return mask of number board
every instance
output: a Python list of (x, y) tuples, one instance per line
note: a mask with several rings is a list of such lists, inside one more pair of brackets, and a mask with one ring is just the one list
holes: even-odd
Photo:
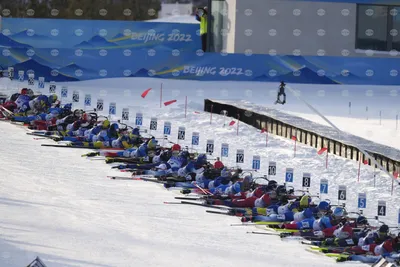
[(328, 194), (329, 190), (328, 189), (329, 185), (328, 187), (328, 180), (326, 179), (321, 179), (320, 182), (320, 194)]
[(179, 127), (178, 130), (178, 140), (185, 140), (185, 127)]
[(18, 79), (20, 82), (24, 82), (24, 71), (18, 71)]
[(39, 89), (43, 89), (45, 86), (45, 78), (43, 77), (39, 77), (38, 80), (38, 87)]
[(122, 111), (122, 120), (129, 121), (129, 108), (123, 108)]
[(14, 79), (14, 67), (8, 67), (8, 79), (9, 77), (11, 81), (12, 80)]
[(384, 201), (378, 201), (378, 216), (386, 216), (386, 202)]
[(32, 73), (28, 74), (28, 85), (34, 85), (34, 80), (35, 82), (34, 77), (35, 77), (34, 74), (30, 74)]
[(101, 99), (98, 99), (97, 101), (96, 110), (99, 111), (103, 111), (104, 103), (105, 102)]
[(221, 146), (221, 157), (228, 157), (229, 155), (229, 144), (225, 143), (224, 142)]
[(199, 145), (199, 132), (193, 132), (192, 135), (192, 145), (197, 145), (195, 146)]
[(116, 104), (117, 103), (113, 102), (109, 104), (109, 115), (116, 115)]
[(253, 156), (252, 167), (253, 170), (260, 170), (260, 156)]
[(169, 122), (165, 122), (164, 125), (164, 135), (170, 135), (171, 133), (171, 123)]
[(400, 225), (400, 208), (398, 211), (398, 225)]
[(293, 183), (293, 179), (294, 169), (292, 168), (286, 168), (285, 178), (285, 182)]
[(85, 106), (91, 106), (91, 95), (90, 94), (86, 94), (85, 96), (84, 103)]
[(61, 97), (63, 98), (67, 98), (68, 96), (68, 87), (66, 86), (62, 86), (61, 91)]
[(244, 150), (242, 149), (238, 149), (236, 155), (236, 163), (244, 163)]
[(56, 83), (53, 81), (51, 81), (49, 87), (49, 93), (51, 94), (55, 94), (56, 92)]
[(150, 130), (157, 130), (158, 122), (157, 123), (157, 118), (153, 117), (152, 116), (150, 123)]
[(339, 186), (338, 191), (338, 200), (343, 201), (345, 201), (347, 199), (347, 195), (346, 186)]
[(366, 207), (366, 194), (364, 193), (359, 193), (358, 196), (358, 208), (361, 209), (365, 209)]
[(142, 126), (143, 122), (143, 114), (141, 113), (136, 113), (135, 125), (138, 126)]
[(311, 174), (309, 173), (303, 173), (302, 187), (309, 188), (311, 183)]
[(270, 161), (269, 164), (268, 171), (268, 175), (271, 176), (275, 176), (276, 174), (276, 162), (274, 162)]
[(78, 91), (74, 91), (73, 93), (72, 100), (74, 103), (78, 103), (79, 101), (79, 92)]
[(214, 149), (214, 140), (207, 140), (206, 145), (206, 153), (211, 155), (212, 153), (213, 155)]

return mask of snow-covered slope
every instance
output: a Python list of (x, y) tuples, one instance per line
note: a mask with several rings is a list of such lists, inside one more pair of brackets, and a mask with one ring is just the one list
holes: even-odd
[[(149, 97), (152, 101), (158, 102), (161, 83), (163, 84), (163, 100), (176, 99), (182, 104), (186, 95), (191, 103), (198, 103), (200, 109), (203, 104), (204, 98), (235, 100), (245, 100), (255, 104), (261, 105), (300, 116), (318, 123), (322, 123), (321, 119), (313, 114), (305, 105), (289, 92), (287, 92), (288, 100), (286, 105), (273, 105), (279, 83), (245, 82), (202, 82), (186, 80), (174, 80), (147, 78), (118, 78), (66, 83), (61, 84), (70, 86), (70, 99), (74, 90), (92, 93), (93, 100), (100, 97), (123, 105), (129, 101), (129, 105), (133, 106), (141, 100), (140, 93), (147, 88), (154, 88)], [(399, 112), (398, 105), (398, 87), (394, 86), (337, 85), (299, 84), (290, 84), (290, 87), (298, 91), (300, 95), (336, 124), (342, 130), (357, 136), (363, 137), (375, 142), (400, 149), (400, 142), (398, 137), (400, 129), (396, 130), (396, 116)], [(27, 86), (26, 82), (22, 83), (15, 81), (11, 82), (6, 79), (0, 79), (0, 92), (18, 90), (22, 85)], [(382, 114), (382, 125), (379, 124), (379, 114)], [(351, 102), (351, 115), (349, 115), (349, 102)]]
[[(25, 134), (25, 130), (5, 123), (0, 123), (0, 147), (2, 147), (0, 171), (0, 207), (2, 236), (0, 240), (0, 265), (11, 267), (22, 266), (38, 255), (51, 267), (66, 266), (185, 266), (238, 266), (242, 265), (257, 266), (338, 266), (331, 259), (309, 253), (297, 241), (283, 242), (277, 237), (246, 234), (247, 227), (229, 227), (230, 223), (238, 222), (238, 218), (207, 214), (202, 207), (163, 204), (164, 201), (172, 201), (176, 193), (172, 191), (167, 191), (156, 184), (138, 181), (118, 181), (106, 179), (107, 174), (114, 173), (104, 162), (80, 157), (86, 151), (44, 147), (39, 146), (47, 140), (34, 140)], [(376, 215), (377, 200), (387, 200), (387, 217), (380, 218), (392, 226), (396, 224), (399, 194), (396, 185), (394, 197), (390, 195), (390, 179), (378, 173), (375, 189), (372, 171), (369, 167), (362, 167), (360, 182), (357, 183), (357, 163), (330, 156), (329, 170), (325, 170), (325, 156), (316, 156), (316, 150), (298, 144), (296, 158), (293, 157), (293, 141), (269, 135), (268, 148), (265, 144), (265, 135), (247, 125), (239, 124), (239, 136), (236, 135), (236, 125), (223, 127), (223, 117), (215, 115), (211, 124), (209, 114), (194, 112), (199, 104), (189, 102), (188, 117), (184, 119), (184, 105), (178, 102), (169, 108), (158, 109), (157, 94), (145, 99), (133, 95), (132, 99), (122, 105), (134, 104), (131, 112), (140, 109), (144, 114), (144, 125), (148, 125), (151, 116), (157, 116), (161, 127), (166, 120), (173, 122), (170, 141), (176, 141), (179, 126), (186, 127), (186, 140), (180, 144), (190, 146), (191, 134), (194, 130), (200, 132), (200, 146), (193, 148), (204, 152), (207, 139), (215, 139), (215, 156), (219, 156), (221, 142), (230, 143), (230, 157), (222, 161), (230, 166), (235, 166), (236, 149), (245, 149), (245, 164), (238, 164), (243, 168), (251, 168), (252, 155), (261, 155), (261, 174), (266, 173), (269, 161), (277, 162), (277, 175), (274, 179), (282, 184), (286, 167), (295, 168), (294, 187), (301, 188), (302, 172), (311, 172), (311, 192), (319, 193), (319, 180), (326, 177), (329, 181), (329, 193), (326, 197), (335, 202), (338, 185), (347, 185), (348, 194), (347, 206), (349, 210), (356, 210), (358, 192), (367, 192), (367, 216)], [(364, 266), (359, 264), (341, 264), (341, 266)], [(159, 128), (154, 136), (160, 136), (163, 130)], [(124, 101), (120, 95), (110, 97)], [(93, 92), (100, 88), (92, 88)]]
[[(396, 123), (396, 119), (386, 119), (380, 120), (376, 118), (371, 119), (367, 118), (362, 119), (353, 117), (351, 116), (347, 117), (331, 116), (326, 117), (338, 127), (345, 131), (372, 141), (386, 145), (395, 148), (400, 149), (400, 126), (398, 120)], [(305, 119), (324, 125), (329, 126), (326, 122), (317, 115), (313, 114), (302, 113), (292, 112), (286, 112), (286, 113), (304, 118)]]

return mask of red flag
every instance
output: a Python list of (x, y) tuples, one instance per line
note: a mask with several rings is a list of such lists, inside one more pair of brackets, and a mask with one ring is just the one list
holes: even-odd
[(150, 89), (145, 90), (141, 95), (142, 98), (145, 98), (149, 92), (152, 88), (148, 88)]
[(326, 150), (327, 152), (327, 148), (322, 148), (318, 151), (318, 155), (320, 155), (324, 153)]
[(399, 174), (398, 172), (393, 172), (393, 176), (395, 177), (396, 180), (398, 178)]
[(236, 122), (232, 120), (229, 124), (229, 126), (233, 126), (235, 123)]
[(363, 162), (366, 166), (369, 162), (368, 160), (364, 160)]
[(263, 133), (267, 131), (264, 127), (261, 131), (261, 133)]
[(167, 106), (172, 104), (178, 101), (176, 100), (172, 100), (170, 101), (164, 102), (164, 105)]
[(297, 141), (297, 137), (296, 136), (292, 136), (292, 138), (291, 139), (295, 141)]

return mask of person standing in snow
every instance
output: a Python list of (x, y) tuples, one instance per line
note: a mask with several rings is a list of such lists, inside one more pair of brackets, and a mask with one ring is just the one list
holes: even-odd
[[(285, 88), (286, 85), (282, 80), (279, 86), (279, 89), (276, 102), (274, 103), (276, 104), (278, 103), (284, 105), (286, 103), (286, 99)], [(283, 96), (283, 101), (280, 100), (281, 96)]]
[(200, 22), (200, 32), (202, 47), (202, 49), (205, 53), (207, 49), (207, 40), (208, 36), (207, 31), (208, 17), (208, 10), (207, 6), (203, 8), (198, 8), (196, 11), (196, 20)]

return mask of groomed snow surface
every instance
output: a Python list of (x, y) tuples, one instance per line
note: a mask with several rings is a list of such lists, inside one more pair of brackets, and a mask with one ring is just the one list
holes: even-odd
[[(307, 252), (297, 241), (282, 241), (279, 237), (247, 234), (256, 228), (248, 227), (231, 227), (230, 224), (240, 222), (236, 217), (208, 214), (203, 207), (166, 204), (162, 202), (173, 201), (178, 191), (172, 190), (168, 191), (156, 184), (142, 181), (121, 181), (111, 180), (105, 177), (116, 172), (101, 160), (91, 160), (81, 157), (87, 150), (41, 147), (41, 143), (51, 143), (46, 140), (33, 140), (22, 127), (0, 122), (0, 142), (1, 152), (0, 179), (0, 227), (2, 235), (0, 239), (0, 266), (24, 266), (38, 256), (50, 267), (65, 266), (203, 266), (338, 266), (332, 259)], [(361, 166), (360, 182), (357, 182), (358, 163), (329, 155), (329, 169), (325, 170), (325, 155), (318, 156), (315, 149), (297, 143), (296, 157), (293, 157), (293, 141), (270, 135), (266, 146), (266, 136), (250, 126), (239, 123), (239, 136), (235, 135), (237, 123), (232, 127), (224, 126), (224, 117), (214, 114), (211, 126), (210, 115), (202, 111), (204, 98), (237, 99), (247, 99), (258, 104), (274, 102), (274, 97), (268, 92), (277, 88), (277, 84), (261, 83), (221, 83), (132, 78), (128, 79), (108, 79), (67, 84), (71, 95), (73, 90), (80, 91), (82, 101), (85, 94), (92, 94), (92, 103), (99, 97), (104, 98), (106, 110), (109, 102), (117, 101), (117, 115), (125, 107), (129, 107), (132, 124), (136, 111), (144, 114), (144, 125), (149, 126), (151, 116), (157, 116), (159, 128), (154, 135), (160, 138), (164, 121), (170, 121), (172, 125), (171, 141), (177, 141), (178, 126), (186, 126), (186, 140), (180, 144), (190, 146), (192, 132), (200, 132), (200, 145), (193, 148), (204, 152), (207, 138), (215, 141), (215, 156), (219, 156), (221, 143), (229, 143), (230, 155), (222, 160), (226, 165), (235, 167), (236, 149), (245, 149), (245, 163), (238, 166), (247, 169), (251, 168), (252, 155), (261, 155), (261, 174), (266, 174), (269, 160), (277, 162), (277, 175), (274, 179), (283, 184), (286, 167), (294, 168), (294, 187), (300, 190), (303, 171), (311, 173), (311, 193), (318, 193), (320, 179), (329, 179), (329, 195), (323, 196), (336, 202), (338, 185), (347, 185), (347, 206), (349, 211), (357, 211), (357, 193), (367, 193), (367, 208), (364, 212), (369, 218), (377, 214), (377, 200), (387, 201), (387, 216), (380, 219), (391, 225), (397, 225), (398, 195), (397, 184), (391, 196), (391, 179), (382, 173), (377, 172), (374, 188), (373, 169), (367, 166)], [(341, 90), (351, 90), (357, 86), (328, 88), (324, 86), (290, 85), (301, 91), (313, 104), (325, 107), (325, 114), (335, 111), (334, 106), (347, 106), (333, 101), (331, 97), (313, 99), (314, 92), (326, 88), (326, 94), (336, 94), (339, 100)], [(159, 94), (161, 81), (163, 85), (163, 101), (177, 99), (178, 103), (159, 109)], [(2, 91), (12, 91), (22, 86), (18, 83), (1, 81)], [(291, 112), (305, 112), (298, 101), (283, 107)], [(378, 106), (383, 100), (378, 98), (370, 103), (370, 109), (378, 110), (386, 106)], [(153, 88), (145, 99), (140, 98), (140, 93), (149, 87)], [(187, 94), (189, 102), (186, 119), (184, 115), (184, 99)], [(356, 263), (345, 263), (340, 266), (366, 266)], [(388, 92), (393, 88), (384, 87), (379, 93)], [(338, 107), (338, 116), (346, 116)], [(324, 105), (321, 99), (327, 99)]]

